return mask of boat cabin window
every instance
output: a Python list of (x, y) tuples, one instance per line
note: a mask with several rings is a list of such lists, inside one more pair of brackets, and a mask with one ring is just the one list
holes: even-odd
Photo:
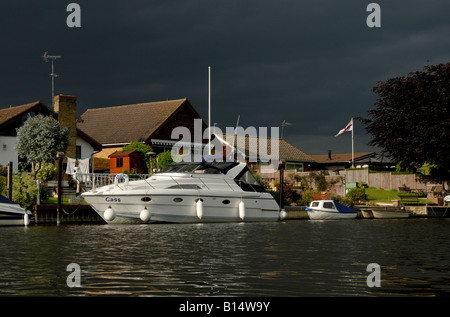
[(201, 189), (198, 185), (192, 184), (176, 184), (178, 185), (173, 185), (169, 187), (166, 188), (170, 189)]
[(324, 202), (323, 204), (323, 208), (332, 209), (334, 209), (335, 208), (333, 203), (331, 202)]
[(319, 202), (315, 201), (314, 203), (313, 201), (311, 207), (318, 207), (319, 206)]

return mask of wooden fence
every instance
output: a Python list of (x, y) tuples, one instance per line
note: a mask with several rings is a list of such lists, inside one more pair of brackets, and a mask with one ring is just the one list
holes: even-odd
[[(399, 190), (400, 187), (408, 187), (414, 191), (422, 190), (428, 193), (433, 186), (440, 185), (440, 184), (429, 183), (421, 179), (414, 174), (394, 174), (391, 172), (369, 173), (368, 169), (355, 169), (351, 170), (342, 170), (339, 175), (330, 175), (331, 171), (315, 171), (315, 173), (323, 173), (327, 182), (333, 184), (328, 191), (334, 194), (343, 195), (345, 191), (345, 183), (355, 183), (362, 182), (366, 183), (369, 187), (373, 187), (388, 190), (392, 189)], [(309, 172), (297, 172), (294, 170), (284, 170), (284, 179), (288, 182), (292, 182), (295, 186), (295, 181), (291, 180), (290, 175), (307, 176), (311, 173)], [(275, 171), (277, 172), (261, 174), (262, 178), (267, 181), (279, 179), (279, 171)], [(447, 181), (446, 188), (450, 187), (450, 185)]]

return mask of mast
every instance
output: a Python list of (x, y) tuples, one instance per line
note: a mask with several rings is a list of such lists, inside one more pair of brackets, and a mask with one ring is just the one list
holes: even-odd
[(209, 65), (208, 70), (208, 154), (211, 155), (211, 112), (211, 68)]

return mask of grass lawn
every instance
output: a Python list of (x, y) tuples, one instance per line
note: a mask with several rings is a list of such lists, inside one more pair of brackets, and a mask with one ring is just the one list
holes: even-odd
[[(398, 194), (400, 193), (396, 190), (387, 190), (375, 188), (366, 188), (365, 191), (366, 194), (369, 202), (379, 202), (392, 203), (392, 200), (399, 200)], [(419, 204), (426, 204), (427, 202), (426, 198), (419, 198)], [(435, 203), (428, 201), (429, 206), (430, 205), (435, 204)]]
[(396, 190), (387, 190), (369, 187), (365, 189), (365, 192), (369, 201), (378, 202), (384, 202), (391, 203), (393, 199), (394, 200), (399, 199), (398, 196), (399, 192)]

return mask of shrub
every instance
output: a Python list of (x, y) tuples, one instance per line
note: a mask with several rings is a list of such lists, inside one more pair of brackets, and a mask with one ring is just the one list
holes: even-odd
[(43, 163), (41, 168), (37, 173), (36, 177), (42, 182), (46, 182), (55, 178), (57, 174), (57, 168), (51, 163)]
[(351, 202), (355, 202), (365, 200), (367, 200), (367, 196), (365, 193), (365, 192), (364, 188), (353, 188), (349, 190), (346, 196)]
[(0, 195), (6, 195), (6, 186), (7, 182), (6, 181), (6, 177), (0, 175)]
[(38, 189), (35, 181), (30, 174), (26, 173), (23, 173), (14, 175), (13, 180), (13, 201), (17, 202), (21, 207), (31, 211), (36, 204), (37, 199)]

